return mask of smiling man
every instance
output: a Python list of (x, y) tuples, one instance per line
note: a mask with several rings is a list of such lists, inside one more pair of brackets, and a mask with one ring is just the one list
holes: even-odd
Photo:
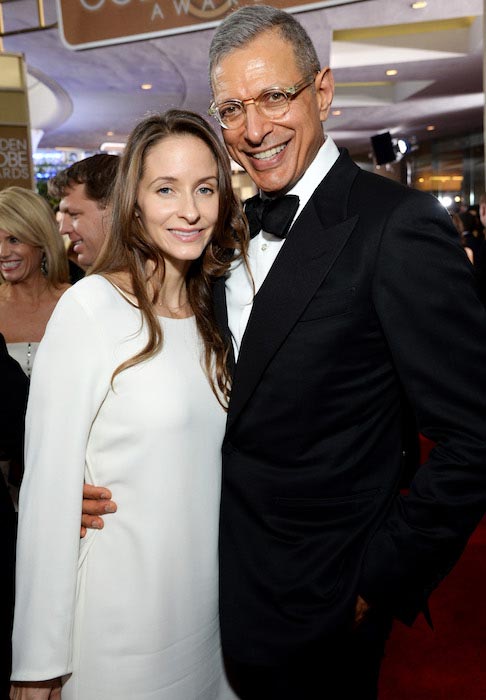
[[(215, 116), (222, 117), (223, 137), (230, 155), (245, 169), (259, 189), (273, 196), (283, 193), (296, 183), (311, 164), (324, 141), (321, 124), (327, 117), (334, 90), (333, 78), (330, 69), (320, 69), (317, 57), (304, 65), (289, 61), (288, 42), (276, 32), (272, 30), (255, 37), (249, 44), (244, 44), (236, 50), (224, 55), (213, 65), (211, 77), (215, 99)], [(265, 92), (274, 86), (285, 87), (290, 86), (289, 101), (276, 97), (275, 91)], [(243, 105), (235, 124), (235, 103), (242, 101)], [(278, 116), (279, 101), (289, 111)], [(263, 104), (268, 111), (268, 118), (261, 114)], [(252, 101), (263, 95), (264, 99), (257, 103)], [(272, 111), (276, 111), (277, 119), (272, 119)]]
[[(242, 264), (235, 266), (216, 300), (223, 319), (226, 302), (229, 329), (237, 359), (223, 449), (223, 480), (220, 535), (220, 611), (222, 639), (229, 675), (239, 696), (245, 700), (375, 699), (377, 694), (379, 666), (393, 617), (409, 623), (426, 607), (429, 594), (452, 567), (486, 507), (486, 317), (472, 285), (472, 273), (446, 212), (434, 198), (360, 170), (323, 130), (335, 89), (330, 68), (322, 68), (307, 32), (290, 14), (265, 6), (244, 7), (227, 17), (215, 32), (210, 51), (210, 78), (214, 99), (209, 111), (219, 122), (229, 154), (248, 172), (261, 193), (246, 204), (253, 236), (248, 253), (252, 280)], [(417, 474), (406, 497), (399, 492), (402, 468), (404, 393), (412, 405), (422, 432), (439, 444)]]
[(85, 271), (92, 266), (102, 246), (109, 224), (111, 213), (110, 199), (118, 167), (119, 157), (107, 154), (96, 154), (74, 164), (54, 177), (48, 184), (49, 193), (60, 200), (59, 207), (59, 222), (60, 234), (68, 236), (71, 242), (70, 251), (77, 264)]

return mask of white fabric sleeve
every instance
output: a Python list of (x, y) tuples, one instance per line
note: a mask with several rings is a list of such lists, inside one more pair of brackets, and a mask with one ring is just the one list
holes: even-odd
[(75, 607), (82, 503), (82, 492), (87, 444), (92, 424), (109, 388), (113, 366), (112, 354), (104, 337), (102, 321), (80, 298), (73, 287), (63, 295), (52, 316), (36, 357), (32, 379), (26, 419), (26, 463), (19, 504), (19, 525), (16, 578), (16, 601), (13, 640), (13, 681), (32, 681), (54, 678), (71, 672), (72, 634)]

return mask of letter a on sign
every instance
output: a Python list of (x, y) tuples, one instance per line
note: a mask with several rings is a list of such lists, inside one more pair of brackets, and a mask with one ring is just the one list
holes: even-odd
[[(260, 3), (251, 0), (57, 0), (60, 31), (62, 42), (69, 48), (74, 50), (147, 39), (172, 34), (183, 33), (215, 27), (231, 10), (244, 5), (265, 4), (265, 0)], [(305, 0), (271, 0), (273, 6), (295, 12), (327, 6), (349, 4), (363, 0), (322, 0), (318, 2), (309, 2)]]

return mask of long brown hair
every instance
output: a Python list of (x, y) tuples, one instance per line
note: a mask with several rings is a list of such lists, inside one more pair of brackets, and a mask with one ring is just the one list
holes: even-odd
[(172, 109), (164, 113), (152, 115), (139, 122), (130, 135), (118, 171), (113, 194), (113, 215), (111, 228), (99, 257), (90, 272), (105, 275), (109, 280), (115, 273), (128, 272), (131, 282), (129, 293), (133, 294), (148, 329), (148, 341), (143, 349), (116, 369), (113, 378), (120, 372), (155, 355), (162, 348), (163, 334), (154, 307), (158, 291), (156, 285), (150, 293), (148, 282), (160, 276), (164, 280), (165, 266), (163, 253), (147, 235), (138, 216), (137, 193), (144, 171), (147, 154), (161, 140), (174, 135), (192, 135), (202, 140), (209, 148), (216, 162), (218, 171), (219, 210), (212, 237), (201, 257), (191, 263), (186, 279), (188, 299), (195, 316), (198, 330), (204, 344), (204, 360), (205, 370), (214, 393), (222, 405), (226, 406), (229, 398), (230, 378), (228, 363), (229, 342), (217, 325), (213, 307), (212, 288), (215, 279), (226, 274), (232, 261), (242, 255), (246, 262), (247, 226), (241, 206), (232, 189), (230, 168), (228, 155), (214, 132), (204, 119), (197, 114), (186, 110)]

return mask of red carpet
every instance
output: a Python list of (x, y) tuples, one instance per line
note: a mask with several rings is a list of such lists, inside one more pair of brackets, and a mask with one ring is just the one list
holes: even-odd
[(471, 538), (461, 560), (430, 598), (430, 608), (435, 630), (430, 629), (421, 615), (412, 629), (408, 628), (400, 623), (396, 623), (389, 641), (383, 667), (380, 686), (380, 700), (486, 700), (486, 517)]

